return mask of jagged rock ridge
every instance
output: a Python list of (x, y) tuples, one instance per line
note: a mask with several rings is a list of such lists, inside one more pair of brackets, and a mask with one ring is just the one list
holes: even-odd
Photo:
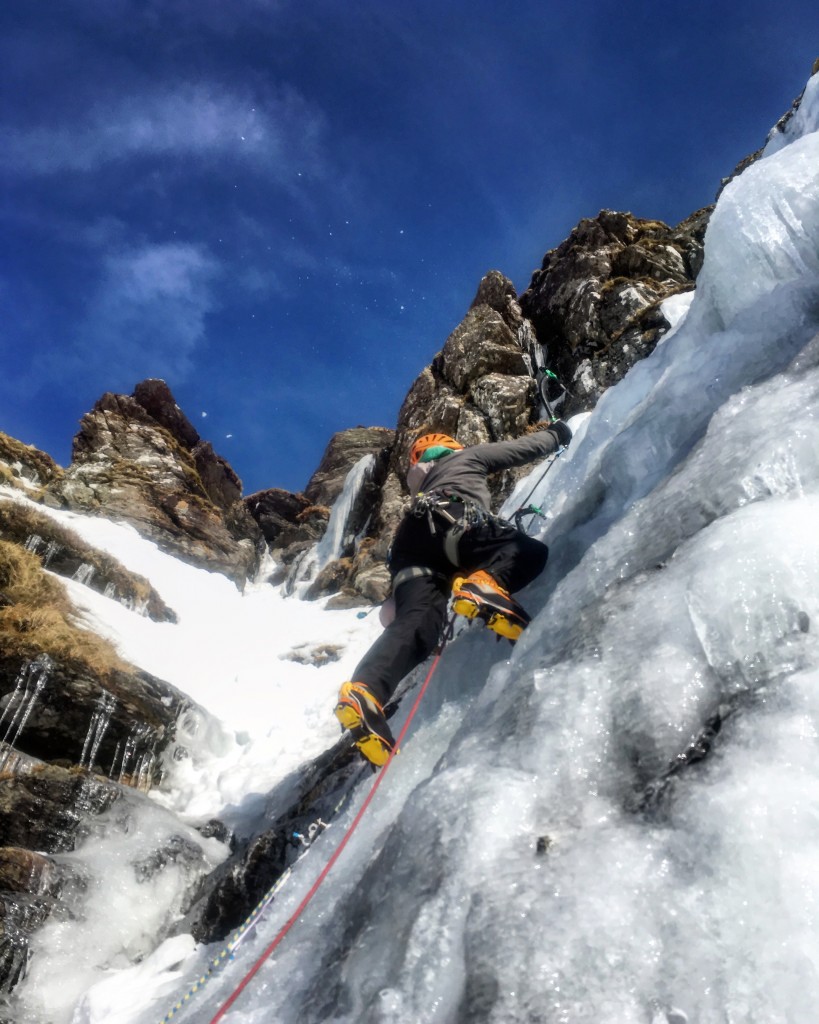
[(193, 564), (224, 573), (240, 585), (258, 569), (261, 535), (241, 501), (241, 483), (232, 468), (201, 438), (177, 405), (165, 381), (149, 380), (139, 383), (131, 396), (104, 394), (83, 420), (74, 441), (71, 466), (47, 487), (44, 500), (52, 506), (125, 520), (165, 550)]

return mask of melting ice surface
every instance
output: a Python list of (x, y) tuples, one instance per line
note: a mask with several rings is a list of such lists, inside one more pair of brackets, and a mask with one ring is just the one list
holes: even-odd
[[(819, 1003), (819, 542), (819, 96), (812, 86), (786, 139), (724, 190), (708, 230), (705, 263), (693, 302), (655, 352), (606, 394), (547, 477), (539, 466), (520, 489), (551, 511), (542, 535), (552, 550), (546, 573), (521, 596), (536, 618), (514, 650), (473, 628), (448, 647), (408, 740), (335, 869), (289, 935), (223, 1019), (234, 1024), (329, 1022), (512, 1022), (636, 1024), (814, 1024)], [(321, 694), (285, 693), (276, 683), (272, 704), (263, 696), (273, 644), (254, 624), (230, 639), (241, 670), (227, 700), (208, 705), (227, 722), (223, 734), (204, 727), (198, 752), (165, 800), (193, 815), (265, 787), (302, 753), (328, 742), (332, 685), (346, 668), (310, 675)], [(179, 937), (130, 970), (107, 972), (77, 1004), (74, 1024), (159, 1021), (217, 953)], [(207, 1023), (308, 892), (364, 796), (363, 792), (304, 858), (236, 959), (173, 1019)], [(249, 734), (241, 755), (230, 737), (245, 700), (262, 723), (288, 713), (305, 746), (276, 757), (262, 726)], [(307, 615), (316, 635), (348, 630), (348, 669), (375, 627), (354, 638), (352, 621), (267, 594), (271, 616)], [(708, 756), (682, 757), (709, 724)], [(300, 666), (286, 665), (295, 690)]]

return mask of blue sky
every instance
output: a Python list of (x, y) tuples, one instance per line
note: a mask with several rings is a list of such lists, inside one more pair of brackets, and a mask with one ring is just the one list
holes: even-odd
[(0, 379), (0, 429), (67, 462), (79, 419), (104, 391), (129, 393), (143, 377), (164, 377), (197, 429), (238, 471), (247, 493), (269, 486), (302, 489), (332, 433), (358, 424), (392, 426), (409, 385), (464, 315), (484, 272), (499, 268), (523, 291), (545, 252), (559, 243), (579, 219), (606, 207), (675, 223), (712, 200), (721, 178), (754, 149), (804, 85), (816, 54), (816, 2), (589, 2), (575, 9), (554, 2), (342, 2), (319, 0), (25, 0), (0, 12), (2, 235), (0, 294), (3, 375)]

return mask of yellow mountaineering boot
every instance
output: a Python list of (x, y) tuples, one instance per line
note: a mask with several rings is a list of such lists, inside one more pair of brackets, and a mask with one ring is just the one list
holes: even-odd
[(343, 729), (349, 731), (353, 737), (355, 745), (364, 758), (376, 767), (384, 765), (389, 759), (395, 746), (395, 741), (387, 725), (382, 707), (370, 691), (364, 684), (356, 682), (344, 682), (340, 688), (339, 699), (335, 709), (335, 714)]
[(479, 618), (495, 633), (513, 641), (517, 640), (530, 620), (529, 615), (489, 573), (479, 570), (466, 577), (456, 577), (452, 585), (453, 602), (452, 608), (455, 613), (470, 619)]

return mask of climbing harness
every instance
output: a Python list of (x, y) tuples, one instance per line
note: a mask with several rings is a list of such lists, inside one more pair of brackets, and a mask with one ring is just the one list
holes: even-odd
[[(397, 739), (392, 753), (377, 775), (367, 795), (352, 822), (343, 836), (338, 846), (305, 896), (290, 917), (255, 962), (229, 997), (210, 1020), (210, 1024), (217, 1024), (223, 1017), (302, 915), (305, 910), (341, 855), (367, 810), (384, 778), (406, 735), (439, 663), (445, 647), (453, 635), (455, 615), (450, 615), (427, 673)], [(289, 869), (260, 904), (261, 909), (251, 915), (252, 923), (243, 927), (242, 938), (259, 918), (292, 869)], [(200, 987), (208, 978), (204, 975), (194, 988)], [(166, 1024), (172, 1017), (177, 1008), (161, 1022)], [(226, 954), (221, 954), (215, 963)]]
[[(442, 492), (419, 492), (411, 507), (411, 514), (419, 518), (426, 516), (431, 534), (437, 534), (435, 516), (444, 521), (443, 551), (449, 562), (456, 567), (460, 566), (458, 547), (461, 537), (474, 526), (490, 523), (503, 527), (509, 527), (513, 525), (509, 520), (490, 512), (473, 502), (455, 495)], [(453, 516), (450, 508), (459, 513)]]

